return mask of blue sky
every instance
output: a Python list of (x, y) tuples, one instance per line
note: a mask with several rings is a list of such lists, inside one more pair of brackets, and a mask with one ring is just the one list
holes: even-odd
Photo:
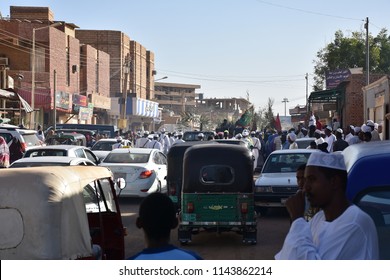
[(305, 74), (309, 73), (309, 94), (312, 86), (313, 70), (316, 53), (327, 44), (333, 41), (335, 32), (340, 29), (346, 36), (354, 31), (364, 30), (364, 21), (368, 16), (370, 21), (369, 31), (375, 36), (383, 28), (389, 28), (388, 14), (390, 9), (390, 1), (386, 0), (363, 1), (359, 0), (328, 1), (296, 0), (292, 1), (284, 0), (168, 0), (163, 1), (151, 0), (113, 0), (109, 1), (69, 0), (40, 1), (36, 0), (0, 0), (0, 10), (3, 16), (9, 15), (9, 6), (39, 6), (50, 7), (56, 20), (77, 24), (81, 29), (116, 30), (122, 31), (148, 49), (155, 53), (155, 66), (158, 73), (156, 79), (165, 76), (170, 77), (164, 82), (196, 84), (201, 86), (200, 92), (204, 93), (206, 98), (221, 97), (247, 97), (248, 92), (250, 101), (258, 108), (266, 106), (269, 97), (274, 100), (274, 112), (284, 116), (285, 105), (281, 100), (288, 97), (287, 110), (299, 104), (305, 105), (306, 87)]

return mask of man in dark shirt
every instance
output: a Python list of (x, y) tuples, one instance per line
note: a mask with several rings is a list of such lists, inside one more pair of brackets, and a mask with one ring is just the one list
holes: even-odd
[(333, 144), (333, 152), (338, 151), (342, 151), (347, 147), (349, 146), (348, 142), (347, 142), (342, 138), (343, 132), (344, 131), (340, 128), (338, 128), (335, 133), (336, 139), (336, 140)]

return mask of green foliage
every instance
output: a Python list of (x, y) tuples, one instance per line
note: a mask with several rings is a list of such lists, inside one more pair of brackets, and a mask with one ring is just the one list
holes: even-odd
[[(350, 37), (345, 37), (342, 31), (338, 29), (335, 33), (334, 41), (322, 49), (317, 52), (317, 59), (313, 61), (315, 63), (314, 72), (315, 75), (313, 88), (315, 91), (324, 89), (326, 72), (333, 70), (361, 67), (365, 70), (366, 66), (366, 38), (365, 31), (353, 32)], [(390, 38), (387, 33), (387, 29), (382, 29), (376, 37), (374, 37), (369, 33), (369, 57), (370, 61), (369, 65), (371, 73), (389, 73), (390, 67)]]

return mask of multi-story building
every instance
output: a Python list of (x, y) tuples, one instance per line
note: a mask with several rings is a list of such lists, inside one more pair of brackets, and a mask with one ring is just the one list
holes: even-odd
[(111, 123), (116, 124), (121, 128), (125, 130), (150, 130), (155, 118), (159, 117), (158, 108), (158, 103), (151, 101), (154, 96), (154, 81), (153, 77), (155, 73), (154, 66), (154, 54), (137, 42), (130, 40), (129, 36), (120, 31), (100, 30), (89, 30), (77, 29), (76, 36), (82, 43), (90, 45), (99, 50), (106, 52), (110, 55), (110, 95), (112, 99), (112, 106), (109, 112)]
[(7, 75), (11, 78), (18, 78), (19, 82), (15, 84), (15, 90), (32, 105), (36, 112), (25, 119), (25, 125), (35, 128), (38, 123), (48, 127), (55, 122), (63, 122), (67, 121), (84, 123), (105, 122), (105, 109), (110, 108), (109, 89), (109, 55), (103, 52), (90, 47), (81, 46), (79, 40), (75, 38), (75, 30), (79, 26), (61, 21), (55, 21), (52, 11), (47, 7), (26, 7), (10, 6), (10, 18), (0, 20), (0, 56), (7, 60)]

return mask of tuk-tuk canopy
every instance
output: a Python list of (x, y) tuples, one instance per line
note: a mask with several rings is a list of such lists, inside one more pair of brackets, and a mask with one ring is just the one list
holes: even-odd
[(91, 239), (83, 195), (84, 186), (97, 179), (111, 177), (111, 172), (105, 167), (70, 166), (72, 167), (41, 167), (6, 169), (0, 170), (0, 259), (74, 259), (92, 256)]

